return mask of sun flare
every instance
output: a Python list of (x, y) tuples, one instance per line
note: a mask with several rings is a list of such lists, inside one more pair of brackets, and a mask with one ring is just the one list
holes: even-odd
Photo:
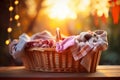
[(56, 18), (62, 20), (67, 18), (76, 19), (77, 15), (76, 17), (76, 13), (75, 13), (66, 5), (57, 4), (53, 6), (50, 10), (50, 12), (49, 17), (53, 19)]

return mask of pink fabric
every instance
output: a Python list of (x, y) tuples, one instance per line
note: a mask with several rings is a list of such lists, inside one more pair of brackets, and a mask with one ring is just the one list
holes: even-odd
[[(89, 53), (93, 52), (94, 54), (97, 50), (98, 51), (106, 50), (108, 45), (107, 38), (107, 33), (106, 32), (102, 30), (99, 30), (91, 33), (87, 33), (93, 36), (89, 37), (91, 38), (85, 40), (85, 36), (87, 35), (82, 34), (78, 36), (83, 36), (84, 41), (82, 41), (82, 38), (80, 42), (78, 41), (76, 41), (77, 45), (75, 45), (79, 47), (79, 48), (79, 51), (75, 52), (77, 51), (73, 51), (73, 53), (72, 53), (75, 60), (78, 60), (85, 56)], [(78, 48), (74, 47), (75, 48), (77, 48), (73, 50), (75, 50), (78, 49)], [(84, 45), (79, 45), (82, 43)]]
[[(73, 47), (74, 48), (74, 50), (72, 49), (72, 55), (73, 55), (74, 60), (76, 60), (76, 61), (82, 58), (82, 57), (84, 57), (85, 55), (87, 55), (88, 52), (90, 52), (93, 49), (93, 46), (90, 45), (88, 42), (84, 43), (84, 45), (83, 46), (80, 46), (80, 45), (75, 45), (75, 47)], [(78, 46), (78, 48), (76, 48), (76, 46)], [(77, 49), (78, 49), (78, 50)], [(77, 50), (77, 51), (76, 50)]]
[[(106, 32), (102, 30), (97, 30), (99, 31), (89, 32), (91, 31), (87, 32), (81, 32), (79, 35), (75, 36), (71, 36), (66, 38), (65, 39), (58, 42), (55, 41), (55, 37), (53, 36), (52, 35), (52, 34), (47, 31), (45, 31), (38, 33), (35, 34), (31, 37), (29, 42), (25, 42), (28, 44), (26, 44), (26, 48), (37, 47), (41, 47), (43, 48), (48, 47), (46, 48), (50, 47), (49, 48), (57, 46), (56, 47), (56, 51), (58, 52), (62, 52), (69, 48), (69, 47), (73, 47), (71, 49), (74, 60), (78, 60), (85, 56), (89, 53), (94, 52), (101, 50), (106, 50), (108, 45), (107, 40), (107, 32)], [(10, 53), (14, 56), (15, 56), (21, 53), (20, 51), (17, 51), (16, 45), (20, 42), (22, 41), (18, 40), (20, 41), (16, 40), (14, 40), (10, 45)]]
[(47, 47), (45, 48), (51, 47), (49, 48), (54, 47), (55, 47), (55, 39), (50, 32), (46, 31), (42, 31), (42, 32), (34, 34), (31, 38), (27, 38), (30, 37), (28, 35), (24, 33), (21, 35), (20, 34), (19, 40), (14, 40), (10, 43), (9, 50), (11, 55), (15, 58), (19, 57), (23, 52), (24, 48), (40, 47), (44, 48)]
[(40, 32), (35, 34), (31, 37), (31, 41), (29, 42), (27, 42), (26, 47), (26, 48), (39, 47), (44, 48), (48, 48), (55, 47), (55, 37), (49, 32), (45, 30), (45, 31)]
[(72, 47), (71, 49), (74, 60), (78, 60), (85, 56), (89, 53), (91, 52), (95, 52), (99, 50), (106, 50), (108, 45), (107, 40), (107, 32), (106, 32), (102, 30), (96, 30), (98, 31), (90, 32), (91, 31), (87, 32), (81, 32), (80, 35), (75, 36), (71, 36), (67, 38), (60, 42), (57, 42), (56, 45), (56, 51), (58, 52), (62, 52), (66, 50), (67, 48)]
[(37, 39), (38, 40), (33, 40), (26, 43), (25, 48), (26, 49), (37, 47), (46, 48), (50, 48), (55, 47), (55, 41), (50, 39), (51, 40), (47, 40)]
[(74, 38), (75, 40), (75, 36), (71, 36), (67, 38), (66, 38), (62, 41), (56, 43), (56, 51), (58, 52), (62, 52), (68, 48), (74, 45), (75, 43)]
[(102, 30), (96, 30), (98, 31), (90, 32), (91, 31), (87, 32), (81, 32), (80, 35), (75, 36), (71, 36), (67, 38), (60, 42), (57, 42), (56, 47), (56, 51), (59, 52), (65, 51), (67, 48), (72, 47), (70, 48), (74, 59), (74, 60), (78, 61), (76, 60), (82, 59), (80, 63), (89, 73), (90, 71), (90, 69), (92, 65), (91, 65), (93, 57), (92, 55), (101, 51), (106, 50), (108, 46), (107, 37), (107, 32)]
[(45, 40), (48, 39), (46, 40), (51, 39), (55, 39), (55, 38), (51, 33), (46, 30), (35, 34), (32, 36), (31, 35), (31, 40), (41, 39)]

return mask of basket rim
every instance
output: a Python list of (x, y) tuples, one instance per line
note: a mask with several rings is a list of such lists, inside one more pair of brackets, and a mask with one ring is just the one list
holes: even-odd
[(34, 47), (36, 48), (31, 48), (27, 50), (30, 51), (42, 51), (40, 52), (49, 51), (55, 51), (55, 48), (46, 48)]

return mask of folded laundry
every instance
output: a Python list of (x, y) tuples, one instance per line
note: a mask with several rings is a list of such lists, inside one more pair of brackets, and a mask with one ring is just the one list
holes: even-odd
[[(78, 54), (76, 52), (76, 55), (78, 58), (76, 59), (80, 59), (79, 58), (83, 56), (84, 56), (88, 53), (91, 53), (88, 51), (95, 51), (93, 52), (100, 50), (106, 50), (108, 45), (107, 38), (107, 32), (106, 32), (102, 30), (98, 30), (94, 32), (92, 33), (93, 34), (89, 33), (93, 36), (85, 42), (83, 43), (86, 45), (82, 46), (78, 46), (80, 47), (80, 52), (79, 50)], [(77, 56), (79, 54), (79, 55), (82, 54), (80, 57), (79, 57), (80, 56)], [(84, 37), (85, 37), (85, 36), (84, 35)], [(80, 43), (81, 43), (81, 42), (80, 41)]]
[(34, 47), (42, 47), (42, 48), (55, 46), (55, 41), (54, 36), (51, 36), (53, 35), (49, 32), (45, 30), (46, 31), (43, 31), (39, 33), (34, 34), (32, 37), (30, 37), (25, 33), (24, 32), (21, 36), (20, 34), (19, 40), (15, 39), (17, 40), (13, 40), (9, 46), (10, 50), (9, 50), (11, 55), (15, 58), (19, 57), (23, 52), (25, 46), (27, 46), (27, 48)]
[(30, 37), (27, 34), (23, 33), (19, 38), (19, 40), (13, 40), (10, 45), (11, 56), (12, 54), (15, 58), (16, 57), (21, 54), (24, 48), (24, 47), (29, 48), (35, 47), (48, 48), (56, 47), (56, 51), (61, 53), (62, 52), (69, 48), (69, 47), (73, 47), (69, 49), (72, 51), (73, 58), (76, 60), (78, 60), (87, 55), (88, 53), (93, 52), (100, 50), (106, 50), (108, 45), (107, 38), (107, 32), (103, 30), (99, 30), (92, 32), (93, 31), (83, 32), (82, 32), (78, 35), (70, 36), (63, 39), (65, 40), (59, 40), (58, 42), (54, 41), (56, 40), (54, 36), (49, 32), (48, 31), (44, 31), (39, 33), (37, 33)]
[(68, 48), (69, 47), (74, 45), (75, 43), (75, 36), (71, 36), (67, 38), (66, 38), (62, 41), (56, 42), (56, 51), (58, 52), (62, 52)]
[(15, 47), (19, 41), (16, 39), (15, 39), (10, 43), (9, 48), (9, 52), (15, 59), (15, 55), (14, 57), (16, 51), (16, 47)]
[(90, 32), (91, 31), (87, 32), (81, 32), (79, 35), (75, 36), (71, 36), (66, 38), (62, 41), (57, 42), (56, 45), (56, 51), (58, 52), (62, 52), (66, 50), (67, 48), (72, 47), (74, 48), (71, 48), (72, 53), (75, 60), (78, 60), (85, 56), (89, 53), (90, 53), (90, 51), (94, 52), (95, 51), (102, 50), (106, 50), (108, 45), (107, 38), (107, 32), (103, 30), (96, 30), (98, 31)]
[(51, 48), (55, 46), (55, 40), (50, 40), (52, 39), (48, 40), (36, 39), (38, 40), (33, 40), (26, 43), (25, 48), (26, 49), (39, 47), (40, 48)]
[(55, 38), (51, 33), (46, 30), (43, 31), (38, 33), (37, 33), (32, 36), (31, 35), (31, 40), (42, 39), (44, 40), (49, 39), (55, 39)]

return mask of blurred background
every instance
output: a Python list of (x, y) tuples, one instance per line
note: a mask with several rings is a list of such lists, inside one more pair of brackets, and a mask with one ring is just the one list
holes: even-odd
[(108, 34), (108, 40), (109, 46), (107, 50), (102, 52), (102, 53), (99, 65), (119, 65), (120, 63), (120, 14), (120, 0), (1, 0), (0, 3), (0, 66), (5, 66), (22, 65), (22, 63), (20, 59), (13, 59), (13, 58), (9, 53), (8, 44), (14, 39), (18, 39), (19, 37), (22, 33), (26, 33), (30, 36), (35, 33), (45, 30), (51, 31), (50, 32), (54, 35), (55, 35), (55, 31), (57, 27), (59, 27), (61, 31), (61, 33), (66, 35), (68, 36), (78, 34), (81, 32), (90, 30), (92, 31), (100, 29), (102, 30), (106, 30)]

